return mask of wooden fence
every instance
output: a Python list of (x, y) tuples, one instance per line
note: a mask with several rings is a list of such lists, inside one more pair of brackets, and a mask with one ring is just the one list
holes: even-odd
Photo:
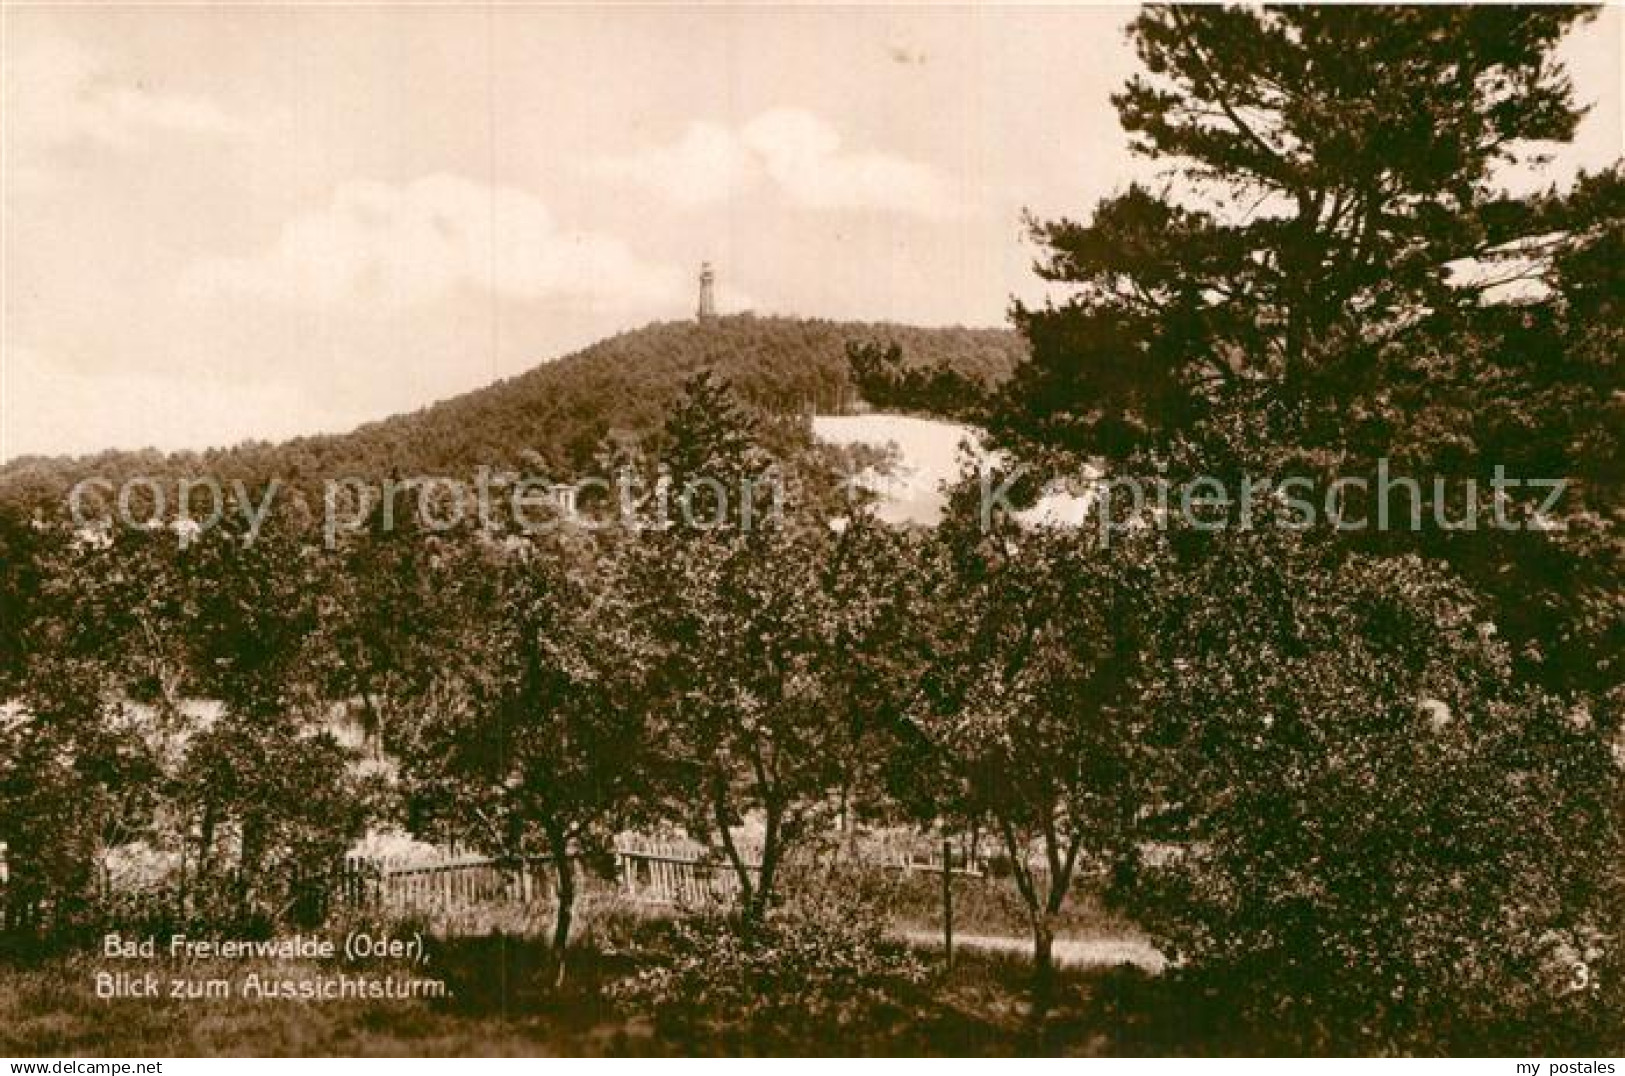
[[(489, 857), (451, 853), (440, 857), (411, 859), (348, 857), (345, 865), (342, 897), (346, 903), (398, 910), (436, 910), (481, 903), (553, 901), (556, 883), (551, 857), (528, 857), (522, 861), (502, 861)], [(738, 873), (723, 855), (694, 842), (621, 836), (613, 848), (615, 887), (633, 902), (656, 905), (693, 907), (735, 899), (739, 889)], [(922, 854), (897, 853), (871, 865), (906, 872), (942, 873), (944, 863), (941, 853)], [(955, 855), (949, 869), (955, 876), (982, 877), (981, 864)], [(760, 871), (760, 849), (748, 844), (738, 849), (748, 872), (754, 875)]]
[[(730, 863), (698, 844), (678, 841), (660, 841), (634, 837), (622, 837), (616, 844), (617, 880), (621, 890), (628, 898), (641, 903), (692, 906), (733, 899), (739, 891), (738, 875)], [(748, 872), (755, 877), (760, 871), (760, 849), (746, 847), (739, 850)]]
[(970, 857), (961, 851), (945, 860), (942, 852), (932, 852), (928, 854), (908, 853), (899, 853), (896, 858), (883, 861), (882, 866), (907, 872), (941, 873), (945, 862), (949, 863), (950, 875), (981, 878), (985, 872), (985, 864), (982, 860)]
[[(551, 902), (555, 897), (556, 877), (551, 856), (508, 860), (455, 853), (432, 857), (346, 857), (339, 894), (344, 903), (354, 906), (373, 906), (391, 910), (441, 910), (470, 904)], [(735, 896), (739, 881), (731, 866), (709, 854), (702, 846), (683, 842), (622, 837), (613, 848), (616, 888), (634, 902), (664, 905), (698, 905)], [(760, 870), (753, 849), (746, 870)]]
[[(346, 858), (341, 895), (348, 905), (370, 905), (392, 910), (437, 910), (471, 904), (551, 902), (557, 882), (550, 857), (527, 857), (521, 861), (452, 853), (429, 858)], [(624, 834), (614, 845), (614, 883), (621, 894), (638, 903), (692, 907), (734, 899), (739, 893), (739, 876), (721, 854), (687, 840), (656, 840)], [(901, 853), (872, 863), (888, 870), (942, 872), (942, 853)], [(980, 879), (984, 868), (979, 861), (955, 856), (949, 864), (951, 874)], [(760, 872), (760, 849), (749, 845), (738, 849), (750, 874)]]
[[(446, 911), (480, 905), (553, 903), (557, 880), (551, 857), (539, 856), (510, 861), (452, 850), (425, 856), (347, 856), (334, 874), (321, 873), (305, 880), (312, 914), (320, 918), (331, 906), (425, 912)], [(736, 872), (724, 856), (693, 841), (624, 835), (616, 840), (612, 853), (615, 889), (629, 900), (649, 905), (695, 907), (735, 899), (740, 888)], [(42, 922), (47, 908), (21, 899), (13, 888), (4, 845), (0, 843), (0, 932), (30, 930)], [(898, 871), (942, 873), (943, 856), (898, 851), (868, 858), (869, 865)], [(949, 868), (953, 875), (980, 877), (981, 863), (954, 856)], [(759, 873), (760, 848), (747, 843), (738, 848), (749, 872)]]
[(527, 903), (552, 898), (554, 875), (548, 858), (531, 857), (518, 861), (502, 861), (490, 857), (452, 854), (430, 858), (348, 856), (345, 860), (337, 896), (345, 905), (376, 907), (393, 911), (440, 909), (469, 904), (501, 902)]

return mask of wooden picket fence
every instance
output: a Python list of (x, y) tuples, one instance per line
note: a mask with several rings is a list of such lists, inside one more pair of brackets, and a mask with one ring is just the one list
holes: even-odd
[[(442, 912), (479, 906), (550, 904), (555, 900), (556, 878), (551, 857), (540, 856), (508, 861), (452, 849), (426, 856), (346, 856), (334, 877), (326, 874), (312, 881), (312, 892), (319, 897), (319, 913), (334, 905), (398, 912)], [(695, 907), (735, 900), (740, 889), (737, 874), (724, 856), (696, 842), (626, 834), (616, 840), (613, 850), (615, 889), (631, 902), (656, 906)], [(0, 931), (25, 931), (37, 925), (46, 909), (20, 899), (12, 890), (4, 846), (0, 844)], [(899, 851), (869, 859), (872, 866), (899, 871), (942, 873), (942, 855)], [(982, 863), (956, 855), (948, 867), (953, 875), (981, 877)], [(760, 848), (747, 842), (737, 849), (751, 873), (760, 871)]]
[[(895, 858), (882, 861), (881, 866), (910, 873), (921, 872), (941, 874), (945, 860), (941, 852), (934, 851), (927, 854), (900, 852)], [(979, 859), (973, 858), (960, 851), (948, 859), (950, 875), (979, 878), (985, 874), (985, 864)]]
[[(678, 841), (663, 841), (624, 835), (616, 844), (617, 880), (624, 895), (635, 902), (659, 905), (695, 906), (734, 899), (739, 891), (738, 875), (728, 861), (697, 843)], [(748, 846), (739, 850), (748, 872), (755, 876), (760, 870), (760, 849)]]
[(501, 861), (494, 858), (453, 852), (429, 858), (346, 856), (337, 895), (342, 903), (354, 907), (372, 907), (392, 911), (444, 909), (472, 904), (513, 902), (522, 903), (552, 899), (554, 880), (550, 859), (532, 856), (520, 861)]
[[(339, 896), (347, 905), (375, 907), (392, 911), (437, 911), (476, 904), (553, 902), (557, 885), (551, 856), (540, 856), (509, 860), (452, 852), (431, 857), (345, 857)], [(617, 840), (613, 853), (617, 889), (631, 901), (648, 904), (693, 906), (732, 898), (738, 892), (738, 879), (732, 868), (698, 844), (627, 836)], [(757, 849), (745, 849), (748, 870), (759, 871)]]

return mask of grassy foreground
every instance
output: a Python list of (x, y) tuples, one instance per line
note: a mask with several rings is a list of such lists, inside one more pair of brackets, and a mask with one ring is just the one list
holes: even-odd
[[(727, 1023), (704, 1012), (682, 1022), (682, 1030), (660, 1027), (615, 996), (613, 983), (637, 972), (638, 960), (627, 952), (587, 945), (573, 953), (565, 985), (555, 988), (553, 966), (539, 940), (494, 936), (441, 940), (435, 948), (429, 973), (446, 980), (448, 999), (359, 1001), (97, 999), (92, 978), (109, 965), (95, 956), (57, 956), (29, 963), (0, 965), (0, 1056), (293, 1056), (750, 1054), (762, 1048), (737, 1031), (700, 1031)], [(1196, 1041), (1184, 1017), (1168, 1011), (1157, 980), (1133, 969), (1063, 969), (1055, 1006), (1041, 1034), (1029, 1018), (1029, 964), (1021, 955), (964, 950), (948, 972), (937, 953), (921, 952), (931, 969), (927, 978), (856, 1026), (808, 1026), (771, 1045), (773, 1053), (865, 1055), (926, 1054), (1083, 1054), (1245, 1049), (1244, 1044)], [(190, 965), (191, 976), (307, 978), (333, 971), (305, 961)]]
[[(349, 927), (424, 933), (432, 939), (427, 966), (381, 961), (357, 966), (289, 960), (172, 964), (166, 961), (109, 960), (85, 951), (24, 959), (0, 953), (0, 1055), (27, 1057), (97, 1056), (727, 1055), (751, 1053), (873, 1055), (1157, 1052), (1243, 1049), (1237, 1043), (1196, 1041), (1161, 979), (1132, 967), (1063, 967), (1051, 1014), (1040, 1035), (1030, 1016), (1031, 967), (1019, 903), (1009, 887), (990, 879), (955, 879), (956, 934), (962, 941), (950, 971), (940, 952), (940, 883), (931, 877), (878, 875), (862, 882), (885, 907), (889, 935), (912, 946), (925, 973), (918, 981), (891, 986), (853, 1011), (793, 1023), (774, 1018), (771, 1042), (742, 1026), (728, 1004), (705, 997), (654, 1017), (619, 988), (670, 955), (671, 912), (631, 903), (594, 882), (584, 894), (564, 983), (546, 947), (553, 910), (545, 905), (483, 905), (420, 921), (335, 921), (321, 934), (340, 939)], [(446, 998), (359, 1000), (252, 1000), (240, 995), (247, 977), (296, 981), (360, 971), (377, 978), (427, 977), (445, 982)], [(1058, 922), (1062, 961), (1069, 943), (1092, 950), (1094, 962), (1133, 958), (1134, 946), (1144, 947), (1133, 927), (1081, 892)], [(108, 971), (155, 972), (160, 978), (229, 979), (234, 996), (227, 999), (97, 998), (94, 977)], [(1005, 943), (996, 951), (974, 945), (978, 938)]]

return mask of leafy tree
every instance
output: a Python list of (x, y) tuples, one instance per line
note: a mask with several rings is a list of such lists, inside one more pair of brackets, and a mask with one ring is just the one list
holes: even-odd
[(1599, 985), (1618, 930), (1618, 876), (1607, 866), (1621, 855), (1625, 773), (1609, 758), (1610, 729), (1597, 715), (1516, 683), (1509, 651), (1467, 588), (1440, 567), (1415, 558), (1345, 557), (1322, 536), (1272, 529), (1241, 540), (1186, 532), (1173, 540), (1202, 547), (1183, 568), (1159, 573), (1143, 676), (1151, 743), (1160, 749), (1137, 868), (1119, 881), (1158, 943), (1199, 985), (1220, 989), (1239, 1022), (1309, 1050), (1444, 1051), (1605, 1043)]
[[(1445, 508), (1476, 523), (1301, 536), (1273, 515), (1214, 534), (1176, 522), (1154, 560), (1168, 617), (1147, 640), (1138, 706), (1156, 737), (1147, 837), (1172, 838), (1180, 851), (1138, 877), (1160, 889), (1135, 891), (1159, 938), (1266, 1022), (1277, 1020), (1330, 1044), (1425, 1049), (1449, 1012), (1476, 1029), (1596, 1007), (1593, 997), (1546, 989), (1539, 952), (1556, 936), (1583, 953), (1588, 932), (1617, 935), (1619, 769), (1609, 752), (1619, 730), (1618, 307), (1619, 177), (1587, 177), (1570, 193), (1516, 201), (1495, 190), (1495, 168), (1540, 142), (1569, 138), (1579, 115), (1552, 47), (1585, 13), (1577, 8), (1152, 8), (1129, 27), (1145, 69), (1113, 100), (1139, 151), (1171, 163), (1167, 188), (1133, 187), (1100, 203), (1087, 221), (1034, 222), (1046, 279), (1072, 288), (1064, 302), (1015, 312), (1034, 352), (994, 411), (1001, 439), (1042, 463), (1101, 456), (1110, 470), (1171, 478), (1305, 475), (1312, 480), (1373, 473), (1377, 460), (1421, 480), (1415, 512)], [(1529, 490), (1467, 506), (1459, 485), (1435, 495), (1431, 477), (1489, 479), (1495, 465), (1576, 481), (1573, 497), (1542, 521)], [(1545, 289), (1513, 303), (1491, 290), (1510, 273), (1541, 278)], [(1539, 527), (1484, 533), (1491, 510)], [(1555, 887), (1531, 877), (1542, 853), (1550, 858)], [(1495, 272), (1460, 272), (1469, 257)]]
[(857, 504), (843, 514), (824, 574), (832, 612), (828, 689), (831, 711), (845, 721), (844, 734), (832, 744), (842, 772), (838, 788), (842, 824), (852, 842), (857, 838), (857, 819), (881, 821), (901, 816), (928, 822), (938, 820), (945, 811), (940, 790), (928, 774), (929, 758), (914, 750), (908, 713), (919, 668), (914, 647), (919, 637), (926, 541), (919, 535), (878, 524), (866, 504)]
[(228, 710), (193, 736), (175, 784), (175, 800), (188, 824), (197, 823), (197, 859), (187, 898), (190, 912), (212, 926), (266, 931), (290, 920), (313, 926), (326, 914), (335, 865), (364, 830), (370, 818), (368, 797), (351, 767), (355, 757), (330, 731), (282, 716), (274, 718)]
[(431, 675), (416, 681), (403, 709), (418, 715), (395, 730), (387, 742), (399, 753), (418, 820), (444, 836), (467, 841), (512, 864), (538, 854), (549, 858), (558, 883), (553, 947), (562, 973), (576, 899), (576, 856), (603, 851), (656, 784), (643, 712), (633, 703), (644, 677), (642, 651), (634, 642), (625, 593), (612, 563), (594, 562), (594, 549), (585, 543), (490, 543), (469, 537), (441, 549), (430, 572), (440, 598), (428, 612), (455, 625)]
[[(768, 525), (740, 534), (653, 538), (643, 550), (642, 575), (652, 602), (645, 619), (656, 649), (654, 690), (648, 701), (662, 716), (663, 747), (689, 777), (684, 784), (688, 824), (718, 841), (737, 879), (746, 918), (758, 919), (770, 907), (786, 853), (809, 833), (809, 825), (842, 782), (843, 716), (830, 708), (831, 646), (836, 613), (822, 577), (834, 538), (809, 527), (796, 533)], [(736, 826), (759, 820), (762, 834), (758, 864), (736, 838)]]
[[(166, 597), (143, 603), (132, 593), (119, 619), (99, 620), (100, 601), (127, 581), (124, 566), (150, 568), (155, 582), (164, 581), (165, 545), (150, 535), (135, 534), (117, 548), (43, 523), (17, 521), (5, 531), (8, 559), (4, 570), (7, 632), (15, 648), (6, 654), (7, 673), (0, 681), (0, 840), (9, 846), (13, 908), (36, 903), (49, 911), (43, 926), (67, 931), (92, 912), (100, 890), (100, 867), (109, 848), (152, 832), (156, 802), (161, 794), (162, 738), (144, 725), (137, 700), (149, 697), (156, 684), (174, 682), (163, 670), (161, 637), (173, 639)], [(119, 634), (139, 624), (145, 628), (136, 639)]]
[(1081, 864), (1102, 865), (1126, 850), (1143, 792), (1136, 754), (1140, 715), (1134, 688), (1142, 600), (1128, 543), (1112, 551), (1065, 531), (1023, 529), (1006, 516), (983, 528), (974, 482), (957, 487), (939, 533), (921, 616), (923, 664), (911, 718), (932, 748), (937, 767), (955, 780), (962, 801), (945, 805), (957, 814), (987, 818), (1008, 854), (1032, 930), (1035, 961), (1035, 1011), (1043, 1013), (1052, 991), (1054, 919), (1060, 913)]
[(9, 700), (18, 688), (30, 649), (31, 635), (42, 581), (43, 559), (47, 542), (45, 534), (15, 510), (0, 510), (0, 700)]
[(456, 620), (437, 614), (432, 536), (420, 530), (415, 508), (403, 494), (391, 505), (378, 504), (359, 533), (341, 535), (339, 545), (325, 571), (325, 585), (317, 600), (317, 633), (309, 649), (318, 669), (323, 693), (357, 713), (375, 748), (381, 748), (393, 728), (410, 718), (410, 701), (422, 696), (441, 653), (457, 648)]
[[(648, 704), (656, 715), (662, 749), (675, 763), (685, 798), (679, 809), (692, 829), (715, 838), (737, 879), (746, 921), (758, 924), (773, 902), (783, 863), (838, 792), (855, 784), (854, 761), (864, 728), (848, 716), (862, 687), (846, 657), (860, 648), (871, 606), (841, 601), (869, 548), (862, 527), (839, 529), (826, 514), (833, 472), (818, 453), (803, 446), (789, 462), (771, 463), (756, 420), (723, 386), (704, 378), (692, 382), (664, 431), (672, 486), (728, 491), (728, 512), (700, 513), (644, 535), (632, 559), (654, 659)], [(758, 864), (735, 837), (736, 826), (759, 822), (762, 837)]]
[(41, 909), (44, 918), (33, 926), (63, 932), (87, 923), (101, 891), (100, 868), (109, 849), (151, 831), (159, 775), (158, 760), (128, 712), (117, 707), (103, 689), (107, 683), (90, 664), (39, 655), (29, 664), (27, 689), (0, 713), (0, 842), (6, 845), (11, 877), (5, 893), (12, 915), (31, 905)]
[(196, 832), (196, 892), (205, 916), (232, 916), (244, 925), (268, 927), (293, 913), (311, 919), (322, 911), (330, 866), (364, 830), (371, 807), (353, 767), (354, 755), (332, 732), (333, 711), (313, 648), (320, 643), (317, 599), (326, 590), (327, 566), (311, 532), (275, 518), (252, 542), (230, 522), (202, 534), (181, 556), (190, 597), (184, 631), (194, 650), (188, 685), (192, 697), (215, 700), (220, 712), (188, 735), (176, 783), (184, 841)]

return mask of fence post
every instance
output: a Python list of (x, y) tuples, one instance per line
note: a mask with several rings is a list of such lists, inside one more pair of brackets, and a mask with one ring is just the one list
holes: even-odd
[(943, 840), (942, 884), (943, 922), (946, 967), (951, 971), (953, 963), (953, 913), (952, 890), (952, 847), (950, 839), (945, 836)]

